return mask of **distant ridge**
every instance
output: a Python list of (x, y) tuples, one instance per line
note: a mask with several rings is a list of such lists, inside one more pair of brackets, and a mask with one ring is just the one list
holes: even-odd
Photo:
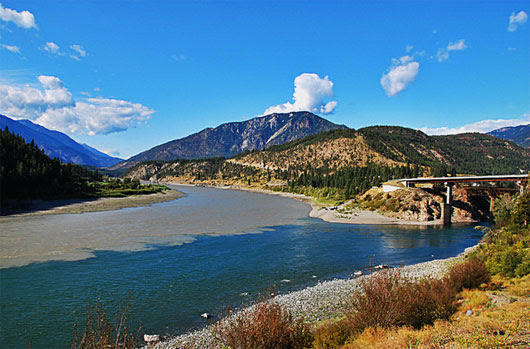
[(487, 133), (488, 134), (501, 139), (510, 140), (522, 147), (530, 148), (530, 124), (525, 125), (521, 125), (517, 126), (500, 128), (492, 131)]
[(129, 168), (140, 162), (152, 160), (160, 160), (167, 161), (177, 159), (193, 159), (213, 157), (229, 157), (247, 150), (261, 150), (274, 145), (278, 145), (322, 132), (337, 129), (349, 129), (345, 126), (333, 123), (309, 112), (294, 112), (280, 114), (276, 113), (240, 122), (225, 123), (215, 128), (208, 128), (184, 138), (168, 142), (138, 154), (112, 168)]
[(28, 120), (14, 120), (6, 116), (0, 114), (0, 126), (2, 130), (7, 126), (12, 133), (18, 134), (24, 138), (26, 142), (30, 143), (33, 140), (38, 147), (44, 150), (46, 154), (52, 158), (56, 157), (65, 163), (72, 163), (80, 165), (84, 165), (100, 167), (110, 167), (123, 160), (122, 159), (109, 156), (85, 144), (78, 143), (65, 134), (58, 131), (50, 130), (42, 126), (35, 124)]

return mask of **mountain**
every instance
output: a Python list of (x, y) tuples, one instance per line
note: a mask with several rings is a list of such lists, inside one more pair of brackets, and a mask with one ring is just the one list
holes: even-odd
[(498, 129), (492, 131), (487, 133), (488, 134), (501, 139), (510, 140), (523, 147), (530, 148), (530, 124), (526, 125), (523, 125), (511, 127), (506, 127)]
[(10, 131), (23, 137), (29, 143), (32, 139), (35, 144), (45, 151), (51, 158), (58, 157), (63, 163), (70, 163), (100, 167), (109, 167), (123, 160), (122, 159), (111, 157), (87, 145), (78, 143), (68, 136), (60, 132), (51, 130), (35, 124), (28, 120), (14, 120), (0, 114), (0, 127), (2, 130), (7, 126)]
[(128, 170), (125, 176), (156, 181), (231, 186), (255, 186), (304, 194), (311, 196), (343, 201), (392, 179), (422, 176), (445, 176), (449, 174), (489, 175), (494, 174), (518, 174), (522, 170), (528, 172), (530, 168), (530, 149), (523, 148), (510, 141), (479, 133), (471, 133), (443, 136), (429, 136), (420, 131), (402, 127), (384, 126), (374, 126), (357, 130), (347, 129), (332, 130), (258, 151), (241, 153), (227, 160), (219, 158), (165, 161), (149, 161), (138, 164)]
[(215, 128), (208, 128), (189, 136), (160, 145), (134, 156), (113, 168), (128, 168), (140, 162), (152, 160), (160, 160), (167, 161), (177, 159), (192, 159), (218, 157), (229, 157), (244, 151), (259, 150), (275, 145), (281, 144), (311, 135), (335, 129), (348, 129), (343, 125), (337, 125), (309, 112), (295, 112), (282, 114), (272, 114), (240, 122), (235, 122), (223, 124)]
[(239, 164), (265, 168), (286, 170), (290, 168), (323, 168), (338, 169), (346, 167), (365, 166), (370, 163), (386, 166), (416, 165), (432, 169), (453, 168), (459, 173), (482, 174), (498, 174), (519, 173), (519, 169), (530, 170), (530, 150), (520, 147), (509, 141), (478, 133), (470, 133), (442, 136), (429, 136), (420, 131), (402, 127), (386, 126), (374, 126), (355, 130), (337, 130), (316, 135), (254, 153), (239, 155), (230, 160)]

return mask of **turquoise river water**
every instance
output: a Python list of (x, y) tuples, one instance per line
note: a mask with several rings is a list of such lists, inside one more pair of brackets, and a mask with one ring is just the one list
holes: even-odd
[(482, 235), (470, 225), (442, 227), (370, 226), (328, 223), (307, 216), (311, 208), (306, 204), (290, 199), (270, 195), (230, 190), (178, 186), (187, 196), (171, 202), (144, 207), (92, 213), (22, 217), (3, 217), (0, 222), (0, 347), (5, 348), (26, 348), (30, 342), (32, 348), (68, 348), (73, 336), (73, 325), (76, 321), (82, 324), (89, 304), (99, 299), (111, 314), (130, 296), (131, 301), (132, 325), (141, 325), (142, 333), (177, 334), (206, 325), (208, 320), (200, 318), (201, 313), (221, 314), (229, 306), (241, 306), (275, 286), (275, 292), (286, 292), (313, 285), (320, 280), (346, 277), (354, 270), (367, 267), (371, 259), (395, 266), (454, 256), (478, 242)]

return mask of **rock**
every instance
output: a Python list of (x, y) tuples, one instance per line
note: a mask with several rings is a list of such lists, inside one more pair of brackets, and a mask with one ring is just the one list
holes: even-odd
[(473, 311), (471, 310), (467, 310), (466, 313), (467, 316), (471, 316), (473, 313)]
[(152, 335), (144, 334), (144, 340), (146, 343), (155, 342), (156, 342), (160, 341), (160, 335)]

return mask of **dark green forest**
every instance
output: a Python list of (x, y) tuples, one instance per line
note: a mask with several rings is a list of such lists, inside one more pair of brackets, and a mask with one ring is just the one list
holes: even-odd
[(136, 194), (145, 194), (162, 191), (164, 187), (147, 185), (141, 185), (138, 179), (110, 179), (105, 177), (97, 170), (91, 170), (79, 165), (62, 163), (58, 158), (52, 159), (32, 141), (27, 144), (22, 136), (12, 134), (7, 127), (0, 131), (0, 201), (4, 203), (8, 200), (16, 200), (39, 199), (47, 200), (71, 198), (90, 198), (106, 196), (118, 197)]

